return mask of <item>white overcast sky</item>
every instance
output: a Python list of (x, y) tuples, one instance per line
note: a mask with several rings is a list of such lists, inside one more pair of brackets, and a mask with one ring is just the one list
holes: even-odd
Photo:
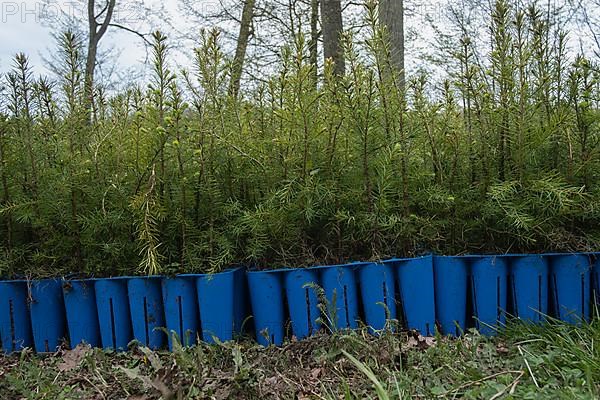
[[(87, 0), (0, 0), (0, 73), (8, 70), (11, 66), (14, 55), (18, 52), (23, 52), (28, 55), (36, 73), (48, 73), (43, 66), (43, 57), (48, 55), (56, 46), (50, 32), (57, 27), (55, 16), (60, 13), (78, 18), (84, 22), (87, 17), (83, 7)], [(169, 34), (169, 25), (164, 20), (169, 19), (172, 26), (180, 32), (196, 32), (202, 27), (193, 24), (183, 13), (177, 0), (122, 0), (117, 2), (118, 8), (114, 17), (114, 21), (143, 32), (149, 32), (158, 29)], [(431, 51), (431, 46), (427, 41), (433, 34), (430, 26), (423, 16), (427, 14), (438, 24), (443, 18), (444, 9), (442, 5), (449, 0), (405, 0), (405, 5), (410, 9), (407, 13), (407, 24), (413, 33), (417, 33), (420, 37), (408, 35), (407, 60), (409, 70), (415, 68), (415, 53)], [(118, 70), (125, 71), (133, 67), (139, 67), (146, 58), (146, 51), (140, 39), (133, 34), (113, 29), (101, 43), (101, 49), (114, 49), (117, 53)], [(196, 9), (200, 9), (206, 13), (218, 8), (221, 0), (198, 0), (193, 3)], [(179, 64), (186, 64), (185, 57), (176, 57)], [(589, 9), (590, 12), (598, 16), (599, 10)], [(588, 2), (593, 9), (591, 0), (582, 0), (583, 4)], [(455, 4), (460, 4), (462, 0), (453, 0)], [(101, 4), (105, 0), (96, 0)]]
[[(44, 57), (56, 46), (51, 34), (58, 25), (56, 16), (61, 12), (63, 20), (65, 15), (72, 16), (86, 22), (87, 15), (85, 10), (81, 8), (82, 1), (70, 0), (0, 0), (0, 71), (6, 71), (11, 65), (14, 55), (19, 52), (23, 52), (29, 56), (30, 61), (36, 72), (41, 73), (46, 72), (42, 66)], [(113, 20), (129, 27), (133, 27), (143, 32), (150, 32), (157, 29), (163, 29), (161, 22), (155, 15), (164, 14), (163, 9), (167, 11), (167, 15), (178, 16), (177, 0), (154, 1), (150, 0), (135, 0), (120, 3)], [(144, 61), (146, 53), (140, 39), (133, 34), (111, 28), (107, 37), (103, 40), (101, 47), (105, 48), (109, 47), (119, 51), (118, 62), (125, 68), (136, 65)], [(185, 18), (181, 18), (181, 23), (185, 23)]]
[[(46, 73), (42, 57), (47, 57), (55, 46), (51, 32), (57, 29), (56, 14), (69, 15), (85, 22), (87, 17), (86, 10), (82, 7), (86, 0), (0, 0), (0, 72), (6, 72), (11, 66), (14, 55), (20, 51), (28, 55), (36, 73)], [(169, 34), (169, 27), (164, 20), (164, 16), (170, 20), (172, 26), (180, 32), (199, 30), (200, 26), (192, 25), (190, 19), (184, 15), (177, 0), (130, 0), (128, 1), (119, 1), (114, 19), (117, 22), (145, 33), (158, 29)], [(146, 52), (139, 38), (129, 33), (110, 28), (108, 36), (101, 42), (101, 49), (114, 48), (118, 53), (118, 61), (120, 69), (124, 70), (138, 65), (146, 59)], [(220, 7), (221, 0), (198, 0), (193, 4), (196, 9), (207, 13)], [(436, 5), (445, 0), (429, 0), (419, 5), (419, 10), (412, 15), (433, 14), (437, 11)], [(415, 22), (421, 31), (425, 23), (424, 18)], [(99, 4), (105, 0), (97, 0)], [(409, 0), (405, 3), (413, 3)]]

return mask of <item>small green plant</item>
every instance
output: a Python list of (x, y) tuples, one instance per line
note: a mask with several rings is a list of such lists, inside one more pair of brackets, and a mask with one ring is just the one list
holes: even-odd
[(318, 304), (317, 306), (320, 312), (320, 316), (316, 320), (317, 323), (324, 326), (330, 334), (334, 334), (339, 331), (338, 324), (338, 310), (336, 305), (337, 303), (337, 292), (335, 289), (333, 292), (331, 301), (328, 299), (324, 289), (320, 286), (314, 283), (307, 283), (302, 287), (313, 290), (318, 300)]
[(134, 199), (131, 205), (138, 217), (136, 231), (140, 248), (140, 253), (142, 257), (139, 268), (141, 272), (147, 275), (158, 275), (162, 270), (161, 262), (163, 258), (159, 250), (161, 245), (159, 235), (160, 230), (161, 214), (160, 206), (156, 197), (156, 176), (154, 166), (150, 176), (149, 189)]

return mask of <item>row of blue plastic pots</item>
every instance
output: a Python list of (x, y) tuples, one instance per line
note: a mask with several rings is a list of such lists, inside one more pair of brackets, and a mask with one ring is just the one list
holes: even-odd
[(384, 329), (388, 320), (397, 318), (398, 307), (402, 307), (409, 329), (417, 329), (427, 335), (434, 333), (435, 321), (433, 290), (434, 280), (432, 266), (432, 256), (409, 259), (395, 259), (380, 263), (357, 263), (301, 269), (248, 272), (248, 280), (257, 340), (261, 345), (281, 344), (288, 335), (286, 321), (291, 321), (291, 335), (300, 340), (319, 330), (324, 323), (332, 330), (357, 328), (362, 320), (374, 331)]
[(598, 286), (600, 279), (600, 261), (595, 253), (582, 254), (508, 255), (492, 257), (488, 256), (435, 257), (434, 262), (435, 280), (436, 314), (439, 327), (443, 333), (459, 334), (469, 326), (471, 316), (473, 325), (483, 334), (494, 334), (505, 322), (508, 315), (533, 323), (543, 323), (548, 316), (570, 323), (576, 324), (590, 320), (592, 307), (595, 301), (593, 293), (599, 293)]
[(438, 331), (444, 334), (459, 335), (473, 325), (483, 334), (492, 335), (504, 324), (508, 315), (533, 323), (540, 323), (549, 315), (570, 323), (577, 323), (591, 319), (592, 292), (599, 293), (600, 261), (594, 254), (548, 254), (540, 255), (464, 256), (454, 257), (432, 256), (410, 259), (395, 259), (377, 263), (360, 263), (295, 270), (279, 270), (247, 273), (257, 340), (262, 344), (281, 344), (290, 333), (286, 331), (286, 321), (291, 321), (291, 335), (301, 339), (320, 329), (322, 324), (328, 324), (331, 329), (356, 328), (361, 321), (375, 331), (383, 329), (389, 319), (400, 320), (405, 328), (418, 331), (424, 335), (431, 335)]
[(198, 337), (210, 343), (214, 338), (229, 340), (242, 330), (243, 322), (250, 313), (248, 306), (248, 291), (257, 341), (263, 345), (280, 344), (288, 337), (304, 338), (319, 330), (324, 323), (331, 329), (353, 329), (364, 323), (374, 332), (385, 328), (389, 320), (400, 320), (405, 328), (417, 330), (424, 335), (431, 335), (438, 331), (444, 334), (459, 335), (470, 326), (476, 326), (483, 334), (492, 334), (504, 323), (508, 314), (529, 322), (540, 323), (547, 314), (571, 323), (589, 320), (594, 297), (591, 293), (599, 293), (600, 261), (595, 254), (549, 254), (541, 255), (466, 256), (458, 257), (429, 256), (409, 259), (393, 259), (378, 263), (357, 263), (301, 269), (286, 269), (266, 271), (246, 271), (240, 268), (213, 275), (180, 275), (172, 278), (154, 277), (136, 277), (78, 280), (0, 281), (0, 338), (5, 351), (10, 352), (33, 346), (38, 352), (53, 351), (66, 337), (73, 346), (83, 341), (97, 347), (124, 349), (132, 339), (152, 348), (161, 348), (167, 343), (172, 349), (173, 331), (184, 345), (193, 345)]
[(244, 292), (246, 287), (244, 269), (240, 268), (213, 275), (180, 275), (172, 278), (154, 277), (128, 277), (76, 280), (50, 279), (35, 281), (0, 281), (0, 338), (3, 350), (8, 353), (32, 347), (38, 352), (53, 352), (67, 339), (72, 346), (84, 342), (94, 347), (103, 347), (107, 349), (124, 350), (132, 340), (154, 349), (164, 348), (167, 343), (172, 349), (174, 337), (186, 346), (193, 345), (198, 337), (210, 343), (215, 337), (221, 340), (230, 340), (240, 331), (247, 312)]

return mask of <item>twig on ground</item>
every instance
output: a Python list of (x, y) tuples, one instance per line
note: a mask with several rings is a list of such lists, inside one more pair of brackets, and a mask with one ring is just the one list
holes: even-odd
[(527, 359), (526, 358), (521, 348), (521, 346), (517, 346), (519, 352), (523, 359), (531, 377), (537, 389), (538, 388), (540, 387), (535, 377)]
[(490, 400), (494, 400), (498, 399), (505, 394), (508, 390), (511, 395), (513, 394), (518, 383), (522, 377), (525, 373), (526, 372), (522, 371), (521, 372), (513, 382), (500, 391), (490, 398)]
[(504, 371), (492, 374), (477, 380), (468, 382), (457, 387), (449, 390), (439, 395), (439, 397), (443, 397), (451, 393), (456, 392), (462, 389), (464, 389), (470, 386), (477, 385), (486, 381), (497, 377), (502, 375), (511, 374), (520, 374), (523, 372), (520, 370), (507, 370), (509, 371)]

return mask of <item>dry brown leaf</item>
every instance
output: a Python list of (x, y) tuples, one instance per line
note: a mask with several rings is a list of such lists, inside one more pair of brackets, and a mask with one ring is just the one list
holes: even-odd
[(426, 349), (435, 345), (436, 343), (436, 339), (433, 337), (426, 337), (419, 335), (419, 340), (420, 346), (422, 349)]
[(137, 379), (141, 380), (144, 386), (148, 389), (153, 389), (159, 392), (164, 399), (170, 399), (174, 398), (175, 394), (161, 378), (162, 377), (158, 376), (152, 379), (150, 377), (143, 375), (139, 372), (139, 368), (127, 369), (129, 368), (119, 367), (130, 379)]
[(321, 376), (323, 371), (322, 368), (316, 368), (311, 371), (311, 376), (313, 379), (317, 379)]
[(502, 354), (504, 355), (509, 353), (509, 349), (503, 344), (499, 344), (496, 348), (497, 353)]
[(70, 371), (78, 367), (81, 362), (89, 352), (93, 351), (90, 346), (85, 344), (78, 344), (74, 349), (65, 351), (62, 357), (62, 362), (57, 365), (58, 370), (62, 372)]

